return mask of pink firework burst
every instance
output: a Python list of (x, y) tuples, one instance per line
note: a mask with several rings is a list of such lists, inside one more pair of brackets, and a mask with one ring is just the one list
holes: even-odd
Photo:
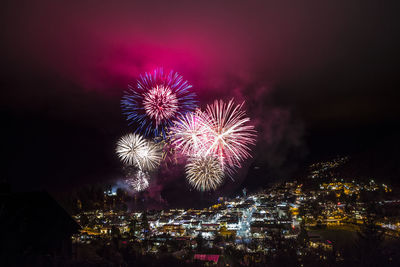
[(203, 135), (203, 147), (206, 147), (202, 151), (202, 155), (213, 155), (218, 158), (224, 170), (231, 174), (235, 167), (240, 167), (242, 161), (250, 157), (251, 158), (249, 145), (255, 145), (256, 132), (254, 126), (247, 124), (250, 120), (242, 108), (244, 103), (237, 105), (235, 105), (232, 99), (227, 104), (221, 100), (216, 100), (213, 104), (209, 105), (208, 104), (205, 112), (201, 113), (202, 121), (207, 129), (207, 134)]
[(170, 129), (171, 142), (175, 147), (176, 150), (185, 155), (193, 157), (202, 153), (206, 150), (206, 145), (208, 142), (209, 128), (203, 120), (200, 109), (192, 113), (187, 113), (179, 118), (173, 125)]
[(144, 94), (143, 105), (145, 110), (147, 114), (150, 118), (155, 120), (158, 126), (162, 120), (168, 120), (175, 115), (178, 108), (178, 100), (176, 94), (173, 93), (169, 87), (163, 85), (159, 86), (158, 85)]

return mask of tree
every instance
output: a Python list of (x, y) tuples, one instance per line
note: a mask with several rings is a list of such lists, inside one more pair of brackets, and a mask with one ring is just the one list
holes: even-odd
[(216, 245), (222, 242), (223, 242), (224, 239), (223, 236), (218, 233), (215, 233), (215, 237), (213, 241), (214, 245)]
[(124, 196), (124, 192), (123, 189), (119, 188), (117, 188), (116, 193), (118, 199), (121, 200), (122, 200)]
[(80, 225), (83, 227), (87, 226), (89, 224), (89, 220), (86, 214), (82, 214), (80, 217)]
[(360, 229), (358, 233), (358, 240), (357, 245), (358, 257), (359, 263), (363, 266), (380, 266), (384, 265), (385, 259), (383, 256), (382, 245), (384, 232), (382, 228), (377, 225), (375, 219), (374, 213), (375, 208), (373, 203), (370, 203), (367, 207), (366, 217), (363, 224)]
[(111, 233), (113, 242), (114, 242), (114, 246), (117, 248), (119, 248), (118, 239), (119, 241), (120, 236), (120, 232), (119, 228), (114, 225), (113, 225), (111, 229)]
[(145, 211), (142, 213), (141, 220), (141, 224), (143, 232), (145, 239), (147, 239), (149, 237), (150, 233), (150, 228), (147, 217), (147, 211)]
[(119, 228), (114, 225), (113, 225), (111, 229), (111, 234), (113, 238), (118, 238), (120, 236), (120, 232)]
[(136, 230), (137, 221), (136, 218), (133, 218), (130, 222), (129, 226), (130, 230), (129, 228), (129, 233), (131, 236), (131, 237), (135, 236)]
[(270, 256), (272, 261), (270, 262), (272, 266), (298, 266), (298, 261), (296, 251), (296, 246), (295, 241), (291, 240), (286, 240), (283, 236), (280, 230), (278, 231), (271, 231), (271, 239), (269, 243), (271, 249)]
[(307, 246), (309, 242), (309, 238), (308, 233), (305, 227), (305, 223), (303, 219), (300, 224), (300, 232), (297, 238), (297, 240), (300, 246), (304, 248), (307, 247)]
[(318, 220), (318, 218), (321, 213), (322, 209), (320, 205), (319, 206), (319, 201), (318, 199), (316, 200), (311, 202), (310, 205), (312, 215), (315, 220)]
[(201, 233), (199, 233), (196, 238), (197, 248), (198, 251), (202, 251), (203, 249), (204, 244), (204, 240)]

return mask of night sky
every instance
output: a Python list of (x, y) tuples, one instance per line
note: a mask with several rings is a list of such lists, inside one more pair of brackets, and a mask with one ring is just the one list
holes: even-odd
[[(308, 162), (345, 154), (358, 154), (378, 147), (383, 154), (398, 148), (399, 93), (400, 23), (398, 1), (231, 1), (145, 1), (138, 3), (129, 1), (66, 1), (10, 1), (2, 2), (0, 10), (1, 33), (1, 107), (3, 168), (0, 177), (10, 182), (15, 190), (37, 190), (64, 191), (86, 184), (114, 181), (121, 177), (121, 166), (114, 152), (116, 140), (122, 135), (131, 131), (121, 113), (120, 99), (129, 82), (136, 79), (142, 73), (158, 66), (177, 71), (192, 84), (202, 107), (216, 99), (245, 101), (247, 110), (259, 133), (257, 145), (253, 150), (253, 157), (238, 174), (235, 183), (229, 182), (215, 194), (228, 194), (244, 186), (252, 188), (262, 187), (272, 180), (290, 177), (297, 169)], [(176, 204), (191, 193), (178, 167), (162, 171), (162, 177), (154, 181), (150, 195), (156, 198), (161, 192), (163, 200)]]

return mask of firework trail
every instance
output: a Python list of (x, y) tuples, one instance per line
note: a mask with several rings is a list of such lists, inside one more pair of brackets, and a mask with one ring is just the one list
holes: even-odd
[(213, 104), (207, 106), (206, 111), (201, 114), (203, 122), (207, 129), (207, 133), (203, 139), (205, 149), (200, 152), (204, 155), (212, 155), (218, 158), (222, 167), (228, 174), (232, 174), (234, 168), (241, 166), (241, 162), (251, 156), (249, 152), (250, 150), (249, 145), (255, 144), (256, 131), (254, 130), (254, 126), (247, 124), (251, 120), (246, 115), (244, 110), (242, 110), (243, 104), (235, 105), (232, 99), (226, 104), (222, 100), (215, 100)]
[(186, 172), (186, 176), (190, 185), (197, 190), (202, 191), (207, 191), (214, 190), (222, 184), (224, 176), (224, 172), (220, 164), (219, 160), (211, 156), (199, 156), (201, 157), (191, 158), (185, 168)]
[(152, 135), (156, 137), (161, 135), (164, 139), (166, 136), (166, 131), (172, 124), (172, 120), (179, 116), (181, 116), (188, 112), (194, 111), (196, 107), (195, 94), (189, 91), (192, 86), (177, 73), (171, 71), (167, 74), (161, 69), (157, 69), (151, 73), (146, 73), (137, 81), (137, 85), (130, 84), (127, 91), (123, 97), (121, 104), (123, 112), (127, 117), (129, 124), (138, 124), (137, 131), (143, 132), (145, 136)]

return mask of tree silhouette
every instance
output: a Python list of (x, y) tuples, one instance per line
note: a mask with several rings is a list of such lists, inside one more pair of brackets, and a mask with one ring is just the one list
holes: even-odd
[(383, 229), (376, 224), (375, 218), (374, 214), (377, 214), (373, 211), (375, 210), (374, 204), (370, 202), (366, 210), (367, 211), (366, 216), (358, 234), (357, 250), (358, 254), (358, 259), (359, 263), (363, 266), (380, 266), (384, 265), (385, 259), (382, 252), (383, 235), (384, 233)]
[(134, 218), (130, 221), (129, 228), (129, 233), (131, 237), (134, 237), (136, 232), (137, 221), (136, 218)]
[(141, 218), (141, 223), (143, 234), (146, 240), (150, 235), (150, 228), (147, 217), (147, 211), (143, 211)]
[(203, 249), (204, 244), (204, 240), (201, 234), (202, 233), (199, 233), (196, 238), (197, 248), (198, 251), (202, 251)]
[(305, 227), (305, 223), (303, 219), (300, 224), (300, 231), (298, 236), (297, 239), (298, 242), (301, 247), (306, 248), (309, 242), (309, 238), (308, 233)]
[(269, 255), (270, 259), (269, 263), (273, 266), (298, 266), (298, 261), (296, 253), (296, 245), (295, 240), (286, 240), (283, 236), (281, 230), (277, 231), (271, 231), (270, 234), (271, 238), (268, 243), (268, 244), (271, 249)]
[(215, 235), (215, 237), (213, 241), (213, 244), (216, 245), (224, 241), (224, 239), (222, 235), (216, 232)]
[(80, 214), (80, 225), (83, 227), (87, 226), (89, 224), (89, 220), (86, 214), (82, 214), (81, 216)]

